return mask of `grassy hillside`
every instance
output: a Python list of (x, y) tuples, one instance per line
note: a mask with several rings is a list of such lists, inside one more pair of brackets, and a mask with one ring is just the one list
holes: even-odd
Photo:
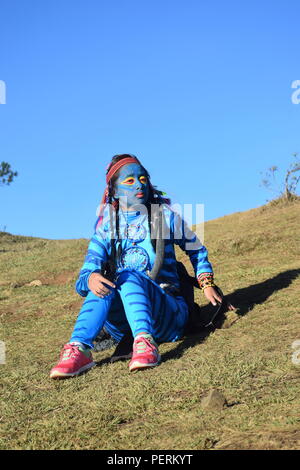
[[(5, 449), (233, 449), (295, 449), (300, 447), (300, 397), (299, 388), (300, 370), (291, 361), (291, 344), (300, 337), (300, 203), (296, 201), (288, 206), (271, 204), (260, 208), (219, 218), (205, 224), (205, 241), (215, 272), (217, 282), (237, 308), (236, 313), (229, 313), (222, 327), (209, 332), (199, 330), (175, 343), (161, 345), (162, 364), (155, 369), (129, 374), (127, 361), (110, 364), (108, 360), (113, 349), (93, 354), (98, 366), (78, 378), (62, 381), (52, 381), (48, 378), (50, 369), (57, 361), (61, 346), (68, 340), (82, 300), (74, 291), (74, 283), (85, 254), (88, 240), (48, 240), (0, 233), (0, 337), (6, 344), (6, 364), (0, 365), (1, 408), (0, 415), (1, 438), (0, 448)], [(226, 397), (226, 405), (218, 409), (204, 409), (201, 400), (211, 388), (219, 391)], [(202, 293), (195, 289), (196, 300), (205, 316), (212, 312)], [(34, 280), (42, 281), (40, 286), (26, 285)], [(178, 258), (186, 259), (179, 252)]]

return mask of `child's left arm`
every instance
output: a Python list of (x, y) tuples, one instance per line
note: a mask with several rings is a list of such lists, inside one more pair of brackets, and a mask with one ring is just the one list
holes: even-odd
[(173, 225), (174, 231), (174, 243), (178, 245), (189, 257), (194, 269), (195, 275), (198, 281), (199, 285), (205, 296), (214, 306), (217, 305), (217, 301), (221, 303), (222, 299), (214, 287), (214, 275), (212, 266), (208, 259), (208, 253), (206, 248), (200, 241), (195, 233), (189, 228), (187, 224), (178, 214), (174, 213), (174, 219)]

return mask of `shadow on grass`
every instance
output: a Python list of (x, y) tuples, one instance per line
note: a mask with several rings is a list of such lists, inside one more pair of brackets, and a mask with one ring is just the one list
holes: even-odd
[(95, 363), (95, 367), (100, 367), (106, 364), (110, 364), (111, 363), (110, 358), (111, 357), (107, 357), (99, 361), (94, 361)]
[[(227, 300), (236, 307), (235, 313), (241, 316), (245, 316), (253, 309), (255, 305), (262, 304), (275, 292), (288, 287), (300, 274), (300, 269), (294, 269), (285, 271), (265, 281), (237, 290), (226, 296)], [(213, 314), (213, 307), (209, 305), (202, 307), (195, 303), (194, 306), (194, 313), (188, 325), (182, 341), (173, 349), (162, 355), (162, 360), (165, 361), (172, 359), (181, 357), (184, 351), (189, 348), (201, 343), (214, 331), (218, 328), (222, 328), (223, 323), (226, 319), (226, 308), (222, 309), (214, 323), (214, 327), (205, 328), (205, 326), (210, 320)]]
[(243, 316), (253, 309), (255, 305), (263, 303), (275, 292), (288, 287), (300, 274), (300, 269), (294, 269), (292, 270), (285, 271), (263, 282), (246, 287), (233, 292), (228, 298), (234, 305), (238, 306), (238, 314)]

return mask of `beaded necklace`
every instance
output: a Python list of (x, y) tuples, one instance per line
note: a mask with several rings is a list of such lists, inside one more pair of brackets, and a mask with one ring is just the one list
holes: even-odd
[[(134, 245), (140, 243), (145, 240), (147, 233), (143, 223), (145, 221), (141, 220), (138, 224), (132, 223), (131, 224), (128, 220), (128, 212), (124, 213), (122, 209), (121, 210), (122, 216), (124, 220), (125, 224), (125, 237), (123, 237), (133, 244)], [(136, 213), (137, 217), (140, 213)]]

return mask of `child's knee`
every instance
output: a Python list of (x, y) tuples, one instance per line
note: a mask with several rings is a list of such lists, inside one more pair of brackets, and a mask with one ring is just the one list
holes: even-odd
[(116, 283), (117, 287), (118, 287), (124, 283), (131, 280), (132, 281), (142, 283), (143, 281), (143, 277), (139, 272), (135, 271), (123, 270), (118, 276)]

